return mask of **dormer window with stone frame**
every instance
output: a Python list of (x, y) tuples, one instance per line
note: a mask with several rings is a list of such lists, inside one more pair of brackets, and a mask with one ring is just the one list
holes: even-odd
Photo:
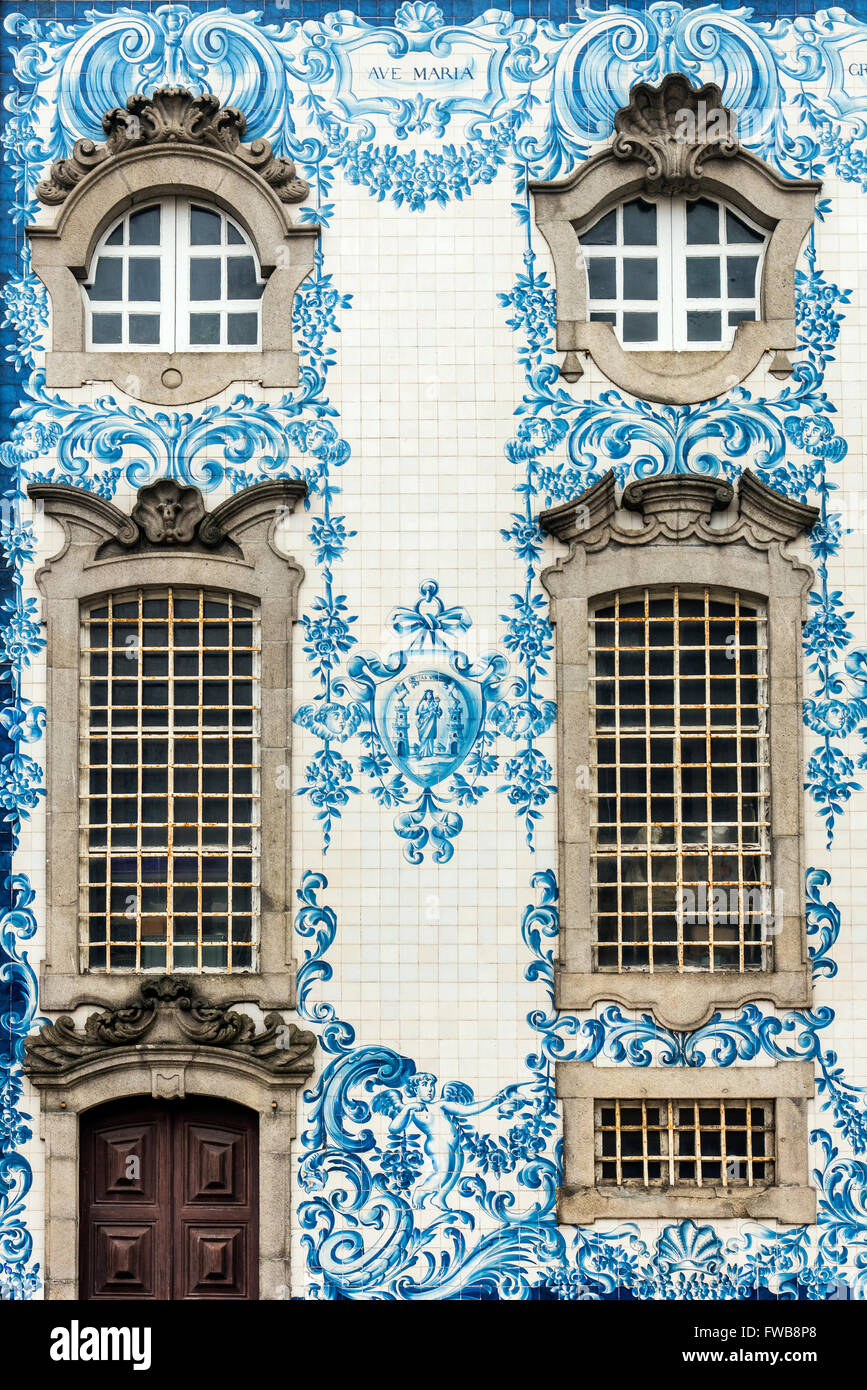
[(32, 484), (28, 493), (64, 530), (64, 546), (38, 573), (47, 637), (47, 938), (39, 998), (46, 1010), (68, 1010), (83, 1002), (122, 1005), (134, 976), (198, 976), (212, 1001), (256, 1000), (264, 1008), (290, 1008), (294, 1002), (294, 966), (291, 949), (288, 767), (291, 737), (291, 636), (302, 569), (275, 544), (276, 529), (307, 491), (303, 481), (264, 482), (238, 492), (207, 513), (200, 490), (163, 479), (142, 488), (130, 515), (93, 493), (59, 484)]
[(536, 221), (553, 255), (557, 301), (557, 348), (567, 354), (560, 372), (570, 382), (583, 375), (582, 357), (590, 357), (605, 377), (635, 397), (673, 404), (703, 402), (740, 383), (771, 353), (769, 370), (781, 379), (793, 370), (787, 354), (796, 348), (795, 271), (799, 251), (810, 229), (819, 182), (788, 180), (737, 142), (735, 114), (722, 105), (720, 88), (710, 83), (696, 90), (682, 74), (669, 74), (657, 88), (639, 83), (615, 118), (615, 133), (610, 145), (560, 181), (531, 183)]
[(651, 1011), (665, 1027), (695, 1029), (715, 1011), (762, 999), (786, 1009), (811, 1006), (811, 973), (805, 935), (804, 898), (801, 631), (812, 574), (788, 549), (816, 521), (816, 510), (778, 495), (746, 469), (737, 486), (701, 475), (670, 475), (629, 483), (618, 502), (611, 472), (578, 498), (541, 514), (541, 527), (570, 547), (568, 555), (543, 573), (556, 635), (559, 725), (560, 950), (555, 972), (557, 1007), (583, 1010), (607, 1000)]
[(28, 227), (34, 271), (47, 287), (51, 304), (51, 346), (46, 356), (46, 386), (71, 389), (93, 381), (110, 381), (126, 393), (156, 404), (181, 405), (213, 396), (236, 380), (284, 389), (298, 384), (298, 357), (290, 345), (294, 292), (313, 267), (318, 227), (293, 222), (288, 208), (308, 196), (309, 188), (288, 158), (275, 156), (267, 140), (242, 143), (247, 123), (241, 110), (221, 106), (217, 97), (168, 86), (150, 96), (136, 94), (104, 116), (105, 145), (79, 139), (70, 158), (56, 161), (35, 192), (43, 204), (57, 209), (53, 220)]

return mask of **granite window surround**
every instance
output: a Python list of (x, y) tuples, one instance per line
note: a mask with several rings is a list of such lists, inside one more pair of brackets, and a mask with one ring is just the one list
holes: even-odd
[[(299, 284), (312, 271), (319, 226), (293, 222), (286, 204), (301, 201), (310, 191), (288, 160), (274, 156), (267, 141), (240, 144), (246, 125), (243, 114), (208, 93), (198, 97), (183, 88), (161, 88), (150, 98), (135, 96), (103, 118), (106, 146), (79, 139), (70, 159), (57, 161), (36, 191), (41, 202), (57, 209), (53, 218), (27, 227), (33, 270), (47, 288), (51, 305), (51, 347), (46, 354), (46, 387), (68, 389), (108, 380), (128, 395), (159, 405), (184, 405), (215, 395), (235, 381), (259, 382), (264, 387), (286, 389), (298, 384), (299, 360), (290, 343), (294, 297)], [(174, 196), (190, 197), (223, 210), (240, 223), (253, 245), (265, 286), (261, 302), (261, 348), (201, 352), (191, 349), (176, 352), (87, 350), (86, 311), (82, 287), (90, 272), (95, 250), (105, 231), (128, 209)]]
[(118, 1005), (130, 991), (130, 973), (83, 972), (79, 956), (80, 838), (79, 764), (82, 720), (80, 626), (82, 608), (108, 595), (147, 587), (188, 586), (240, 595), (259, 606), (261, 617), (261, 867), (258, 972), (202, 975), (212, 1002), (250, 1000), (267, 1009), (293, 1007), (296, 968), (292, 956), (291, 873), (289, 859), (291, 790), (287, 784), (291, 742), (291, 639), (303, 569), (276, 546), (275, 533), (306, 493), (304, 481), (290, 480), (253, 484), (206, 513), (199, 490), (164, 480), (141, 489), (131, 516), (93, 493), (61, 484), (31, 484), (28, 495), (63, 527), (63, 547), (37, 572), (47, 638), (47, 941), (40, 976), (40, 1005), (47, 1011), (69, 1010), (80, 1004)]
[[(697, 90), (682, 73), (669, 74), (657, 89), (640, 83), (615, 118), (615, 133), (609, 145), (559, 181), (529, 183), (536, 223), (553, 256), (557, 306), (557, 349), (567, 354), (560, 373), (573, 382), (583, 374), (581, 356), (590, 357), (606, 378), (634, 397), (671, 404), (707, 401), (742, 382), (772, 352), (769, 371), (782, 379), (793, 370), (787, 354), (796, 348), (795, 271), (800, 249), (810, 229), (821, 182), (786, 179), (736, 141), (734, 114), (722, 105), (720, 89), (711, 83)], [(587, 277), (579, 238), (607, 211), (637, 196), (722, 199), (769, 234), (761, 277), (758, 319), (739, 324), (731, 347), (683, 351), (625, 350), (609, 322), (590, 322)]]
[[(618, 502), (614, 474), (610, 472), (579, 497), (540, 514), (542, 528), (569, 546), (569, 553), (542, 573), (555, 632), (558, 713), (558, 824), (561, 927), (555, 971), (555, 1000), (557, 1008), (586, 1010), (605, 1000), (652, 1012), (661, 1025), (682, 1031), (698, 1027), (717, 1010), (763, 999), (785, 1009), (811, 1006), (812, 988), (804, 908), (802, 661), (801, 634), (813, 572), (787, 549), (817, 520), (816, 509), (783, 498), (745, 469), (735, 490), (727, 481), (694, 474), (670, 475), (629, 483)], [(761, 600), (768, 614), (771, 886), (780, 907), (773, 942), (773, 969), (703, 972), (594, 971), (595, 924), (592, 915), (591, 832), (591, 778), (576, 776), (576, 768), (592, 769), (590, 678), (590, 613), (593, 602), (618, 592), (676, 584), (735, 590)]]
[[(564, 1107), (563, 1184), (558, 1190), (557, 1216), (558, 1224), (591, 1224), (598, 1220), (681, 1219), (716, 1220), (733, 1218), (807, 1225), (815, 1223), (817, 1198), (809, 1182), (808, 1105), (814, 1093), (813, 1063), (809, 1061), (783, 1061), (769, 1067), (615, 1067), (583, 1062), (557, 1062), (555, 1069), (557, 1095)], [(609, 1186), (596, 1183), (594, 1107), (599, 1100), (716, 1101), (728, 1098), (774, 1102), (775, 1172), (773, 1184), (707, 1188), (685, 1184), (667, 1187)]]

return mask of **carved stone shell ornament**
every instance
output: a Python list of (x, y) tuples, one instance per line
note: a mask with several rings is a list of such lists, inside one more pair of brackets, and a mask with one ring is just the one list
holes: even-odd
[(189, 544), (195, 538), (198, 526), (206, 515), (201, 492), (195, 487), (180, 487), (174, 480), (161, 480), (139, 490), (137, 502), (131, 513), (133, 519), (144, 533), (148, 541), (154, 544)]
[(309, 185), (298, 177), (293, 162), (284, 156), (275, 156), (268, 140), (259, 138), (247, 145), (241, 143), (246, 130), (246, 116), (237, 107), (221, 107), (218, 96), (208, 92), (196, 96), (184, 87), (158, 88), (151, 97), (139, 92), (130, 96), (124, 108), (116, 107), (103, 116), (102, 123), (107, 139), (101, 146), (90, 139), (76, 140), (71, 157), (53, 162), (48, 178), (37, 185), (36, 195), (45, 204), (61, 204), (79, 182), (98, 166), (135, 150), (170, 143), (216, 148), (239, 159), (269, 185), (282, 203), (297, 203), (308, 197)]
[(695, 194), (699, 191), (704, 162), (711, 158), (733, 158), (739, 151), (733, 114), (723, 105), (721, 89), (712, 82), (696, 90), (682, 74), (669, 74), (657, 88), (642, 82), (631, 91), (629, 105), (616, 113), (612, 152), (617, 158), (642, 160), (646, 165), (645, 186), (648, 193), (662, 193), (673, 196)]

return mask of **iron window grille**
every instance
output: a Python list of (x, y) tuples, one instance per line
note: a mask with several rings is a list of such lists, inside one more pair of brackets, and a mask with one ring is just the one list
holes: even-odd
[(238, 596), (199, 588), (139, 589), (96, 601), (83, 612), (81, 808), (82, 957), (90, 971), (248, 971), (257, 968), (260, 833), (259, 690), (260, 635), (257, 608)]
[(598, 1100), (595, 1106), (595, 1170), (597, 1187), (749, 1187), (773, 1185), (775, 1178), (775, 1126), (773, 1101), (729, 1100)]
[(726, 204), (710, 199), (660, 198), (654, 201), (636, 197), (606, 212), (579, 236), (587, 270), (589, 321), (611, 323), (622, 345), (628, 349), (693, 350), (732, 346), (738, 324), (759, 319), (759, 291), (766, 234)]
[(597, 971), (752, 971), (771, 969), (773, 932), (769, 787), (767, 621), (765, 606), (738, 593), (675, 586), (671, 589), (630, 591), (596, 603), (591, 614), (591, 723), (595, 760), (591, 855), (593, 869), (594, 961)]

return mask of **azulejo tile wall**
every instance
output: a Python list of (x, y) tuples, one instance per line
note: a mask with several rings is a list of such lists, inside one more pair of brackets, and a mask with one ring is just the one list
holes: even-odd
[[(57, 540), (35, 531), (24, 488), (34, 479), (70, 482), (128, 503), (137, 487), (163, 476), (197, 484), (213, 503), (257, 479), (304, 477), (310, 506), (286, 540), (306, 568), (296, 649), (293, 769), (298, 1015), (319, 1036), (320, 1069), (302, 1104), (297, 1153), (285, 1176), (295, 1192), (294, 1287), (260, 1291), (263, 1297), (381, 1299), (862, 1297), (867, 1280), (867, 948), (863, 934), (867, 668), (863, 379), (867, 362), (866, 273), (857, 255), (867, 181), (867, 22), (840, 9), (812, 14), (665, 3), (519, 15), (415, 0), (369, 18), (307, 5), (133, 4), (90, 8), (60, 0), (5, 13), (2, 529), (4, 551), (0, 789), (11, 867), (3, 863), (0, 1280), (6, 1298), (41, 1296), (41, 1151), (20, 1066), (24, 1038), (38, 1021), (37, 970), (42, 951), (44, 644), (32, 573)], [(557, 929), (553, 647), (539, 571), (555, 554), (534, 520), (543, 507), (575, 495), (613, 466), (619, 479), (692, 469), (734, 479), (747, 464), (769, 485), (822, 509), (808, 546), (817, 577), (805, 633), (809, 940), (816, 983), (814, 1009), (779, 1016), (755, 1004), (678, 1035), (610, 1004), (585, 1017), (553, 1010), (552, 966)], [(46, 293), (31, 272), (23, 229), (34, 216), (36, 182), (79, 136), (100, 139), (103, 111), (166, 82), (211, 90), (246, 113), (249, 133), (292, 157), (313, 191), (300, 216), (324, 228), (314, 270), (297, 297), (294, 333), (302, 364), (300, 387), (283, 395), (243, 384), (184, 412), (149, 407), (110, 387), (58, 394), (45, 388)], [(721, 86), (725, 103), (751, 115), (742, 142), (786, 175), (824, 180), (818, 215), (797, 275), (800, 352), (785, 385), (759, 368), (742, 387), (699, 407), (652, 405), (623, 396), (590, 369), (575, 387), (558, 379), (551, 266), (531, 220), (527, 181), (565, 174), (607, 137), (632, 85), (677, 70)], [(618, 1067), (737, 1067), (789, 1058), (812, 1059), (818, 1079), (811, 1141), (820, 1212), (815, 1228), (682, 1221), (557, 1228), (554, 1213), (561, 1136), (552, 1065), (570, 1057)], [(449, 727), (449, 755), (423, 775), (384, 719), (419, 682), (435, 690)]]

